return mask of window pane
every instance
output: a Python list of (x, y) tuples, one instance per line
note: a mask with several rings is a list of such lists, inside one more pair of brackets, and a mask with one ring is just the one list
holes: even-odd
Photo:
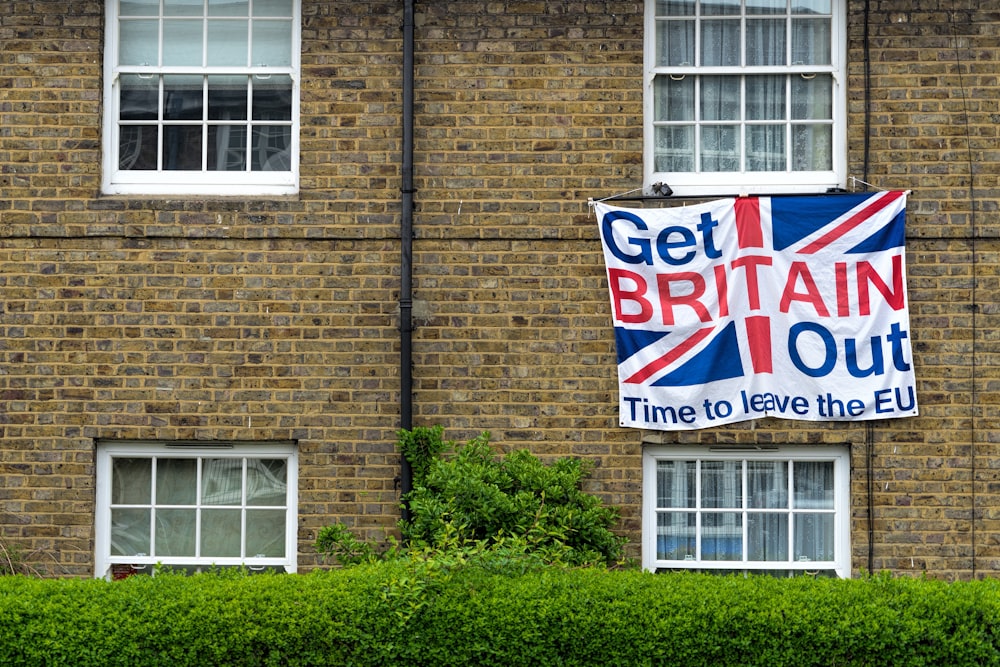
[(659, 461), (657, 465), (657, 508), (696, 508), (696, 461)]
[[(294, 474), (294, 459), (288, 458), (290, 446), (233, 445), (234, 452), (177, 451), (149, 444), (150, 455), (137, 455), (132, 451), (136, 446), (98, 445), (98, 475), (107, 472), (108, 495), (101, 499), (105, 521), (98, 521), (97, 537), (102, 563), (120, 569), (112, 574), (133, 574), (128, 567), (138, 553), (148, 557), (148, 562), (170, 559), (179, 561), (173, 568), (182, 571), (211, 567), (220, 559), (259, 555), (282, 560), (282, 568), (294, 569), (295, 552), (286, 546), (295, 529), (294, 506), (289, 497), (290, 476)], [(123, 500), (133, 505), (145, 500), (143, 507), (122, 507)], [(107, 561), (111, 557), (121, 562), (116, 565)]]
[(273, 120), (290, 121), (292, 106), (292, 85), (291, 78), (286, 75), (275, 75), (267, 78), (259, 77), (254, 77), (253, 84), (252, 107), (252, 120)]
[(794, 0), (794, 6), (793, 11), (797, 14), (831, 14), (831, 0)]
[(748, 516), (748, 560), (755, 561), (788, 561), (788, 513), (762, 513), (750, 512)]
[(818, 75), (805, 77), (801, 75), (791, 75), (791, 118), (796, 119), (832, 119), (833, 78), (828, 74), (816, 74)]
[(244, 67), (248, 65), (248, 22), (241, 20), (208, 20), (208, 47), (207, 66), (233, 66)]
[(748, 507), (756, 509), (788, 508), (788, 494), (787, 461), (749, 461), (747, 465), (748, 469)]
[(120, 81), (120, 97), (119, 116), (121, 120), (154, 120), (158, 119), (159, 97), (158, 76), (122, 75)]
[(158, 126), (130, 125), (121, 127), (119, 131), (119, 169), (126, 170), (156, 170), (157, 164)]
[(111, 504), (151, 504), (152, 474), (152, 461), (148, 458), (113, 458), (112, 463), (112, 479)]
[(203, 16), (203, 4), (202, 0), (164, 0), (164, 15), (169, 16)]
[(740, 78), (736, 76), (710, 76), (701, 78), (701, 120), (739, 120), (741, 112), (740, 105)]
[(248, 92), (248, 76), (216, 76), (207, 76), (208, 84), (208, 120), (247, 120)]
[(158, 14), (159, 8), (159, 0), (122, 0), (120, 4), (120, 15), (125, 16), (154, 16)]
[(111, 517), (110, 554), (114, 556), (125, 555), (131, 556), (142, 553), (143, 554), (150, 554), (150, 510), (139, 508), (116, 508), (111, 510)]
[(834, 509), (834, 491), (833, 487), (834, 465), (832, 461), (822, 462), (795, 462), (793, 469), (794, 507), (798, 509)]
[(280, 459), (273, 460), (247, 460), (247, 497), (246, 504), (252, 506), (284, 506), (286, 502), (287, 482), (287, 461)]
[(293, 7), (292, 0), (255, 0), (253, 12), (254, 16), (276, 16), (291, 17), (293, 14)]
[(251, 171), (289, 171), (291, 167), (291, 128), (287, 126), (258, 126), (253, 128), (251, 152)]
[(714, 0), (710, 2), (702, 2), (701, 8), (704, 15), (734, 15), (740, 13), (741, 0)]
[(693, 21), (683, 20), (685, 21), (663, 21), (657, 22), (657, 66), (689, 66), (695, 64), (695, 25)]
[(782, 171), (786, 169), (785, 141), (786, 137), (786, 125), (755, 125), (746, 127), (747, 143), (746, 170), (755, 172)]
[(238, 16), (243, 17), (248, 16), (249, 10), (249, 4), (248, 0), (227, 0), (223, 1), (215, 0), (209, 0), (208, 16)]
[(202, 466), (202, 503), (209, 505), (241, 505), (243, 498), (243, 460), (238, 458), (218, 458), (216, 459), (204, 459)]
[(163, 77), (164, 85), (164, 120), (201, 120), (203, 116), (203, 92), (201, 76), (181, 75), (168, 75)]
[(158, 458), (156, 462), (156, 496), (155, 501), (157, 505), (193, 505), (196, 501), (197, 468), (195, 459)]
[(159, 65), (158, 56), (158, 22), (154, 20), (121, 20), (120, 28), (119, 64), (138, 66), (142, 65), (155, 66)]
[(694, 125), (689, 126), (681, 126), (659, 127), (655, 128), (655, 152), (654, 157), (655, 163), (654, 170), (665, 172), (675, 172), (694, 171)]
[(201, 541), (201, 549), (200, 556), (205, 557), (239, 557), (241, 545), (241, 509), (207, 509), (202, 512)]
[[(654, 84), (654, 118), (658, 121), (689, 121), (695, 119), (695, 76), (685, 76), (679, 79), (666, 76), (655, 77)], [(687, 146), (693, 148), (693, 142)]]
[(164, 20), (163, 66), (202, 66), (203, 54), (203, 23), (199, 20)]
[(155, 551), (152, 555), (159, 557), (176, 556), (195, 556), (196, 509), (157, 509), (155, 515)]
[(834, 514), (798, 514), (794, 516), (794, 559), (800, 561), (804, 560), (817, 561), (831, 561), (835, 559), (834, 530)]
[(825, 124), (823, 125), (796, 125), (792, 127), (793, 147), (792, 157), (793, 161), (792, 169), (798, 171), (823, 170), (831, 170), (833, 149), (832, 140), (832, 125)]
[(740, 22), (735, 20), (706, 20), (702, 22), (701, 66), (738, 66), (740, 50)]
[(701, 170), (710, 172), (731, 171), (739, 171), (740, 167), (739, 144), (739, 129), (732, 126), (704, 126), (701, 132)]
[[(729, 458), (723, 453), (715, 460), (675, 459), (656, 459), (655, 506), (644, 511), (652, 511), (655, 522), (655, 553), (643, 555), (650, 561), (685, 561), (695, 569), (701, 561), (736, 567), (739, 573), (750, 563), (782, 571), (784, 576), (801, 575), (803, 566), (812, 574), (813, 563), (836, 560), (835, 533), (844, 499), (839, 499), (838, 509), (815, 509), (796, 507), (804, 487), (832, 488), (833, 461), (796, 461), (777, 453), (747, 458)], [(694, 482), (691, 467), (697, 469), (698, 505), (692, 507), (689, 488)], [(797, 473), (804, 478), (798, 485), (793, 479)], [(651, 479), (643, 481), (647, 491)]]
[(657, 0), (656, 7), (656, 15), (661, 16), (694, 16), (695, 12), (696, 0)]
[(786, 25), (784, 19), (756, 19), (746, 21), (746, 65), (751, 66), (773, 66), (786, 64), (786, 48), (785, 33)]
[[(110, 153), (110, 188), (124, 192), (141, 192), (149, 179), (123, 172), (164, 171), (162, 185), (180, 191), (210, 190), (216, 182), (222, 187), (220, 193), (246, 187), (237, 173), (274, 171), (287, 174), (293, 170), (292, 157), (297, 122), (293, 75), (263, 69), (248, 77), (244, 67), (297, 68), (298, 54), (293, 47), (300, 30), (295, 18), (298, 5), (292, 0), (119, 0), (118, 24), (108, 29), (108, 48), (118, 52), (118, 62), (107, 78), (106, 91), (111, 91), (115, 124), (106, 130), (118, 154)], [(298, 189), (286, 175), (252, 180), (281, 191)], [(217, 172), (213, 179), (196, 180), (187, 172)], [(122, 71), (126, 67), (147, 67), (150, 74)], [(186, 74), (164, 73), (161, 68), (169, 68)], [(278, 121), (268, 125), (254, 121)], [(205, 68), (216, 68), (209, 76)]]
[(701, 494), (701, 506), (708, 508), (741, 508), (743, 503), (742, 494), (742, 465), (740, 461), (704, 461), (702, 465)]
[(701, 559), (714, 561), (723, 560), (742, 560), (742, 523), (741, 514), (737, 512), (707, 512), (702, 515)]
[[(770, 183), (783, 190), (792, 184), (777, 184), (774, 172), (796, 171), (833, 172), (832, 127), (796, 130), (791, 120), (834, 120), (834, 94), (842, 94), (834, 85), (834, 75), (814, 71), (832, 66), (834, 42), (838, 39), (831, 0), (655, 0), (654, 32), (647, 36), (655, 50), (651, 68), (664, 68), (654, 72), (652, 121), (645, 130), (652, 133), (652, 172), (675, 172), (691, 174), (677, 179), (682, 188), (724, 188), (722, 181), (697, 181), (691, 172), (732, 173), (738, 182), (761, 188)], [(690, 128), (664, 129), (662, 122), (691, 123), (694, 135)], [(741, 73), (743, 67), (768, 68), (777, 75), (763, 76), (760, 70)], [(793, 152), (800, 145), (817, 148), (800, 155)], [(713, 68), (705, 74), (693, 73), (689, 68)], [(804, 71), (791, 73), (783, 70), (793, 65)], [(766, 127), (754, 128), (760, 122), (774, 123)], [(830, 177), (814, 175), (816, 182)], [(693, 47), (695, 63), (690, 62)]]
[(746, 118), (750, 120), (784, 120), (786, 116), (786, 91), (787, 77), (782, 76), (747, 76), (746, 81), (746, 105), (747, 109)]
[(831, 28), (830, 19), (824, 18), (820, 19), (792, 19), (792, 64), (821, 65), (829, 65), (831, 61)]
[(208, 164), (207, 169), (211, 171), (246, 171), (247, 138), (246, 125), (221, 125), (208, 127)]
[(786, 10), (786, 0), (747, 0), (746, 7), (747, 14), (755, 15), (764, 14), (783, 14)]
[(657, 559), (677, 560), (694, 559), (696, 555), (696, 514), (692, 512), (673, 512), (657, 514)]
[(285, 553), (285, 510), (247, 510), (246, 541), (246, 556), (250, 557), (260, 555), (267, 557), (283, 557)]
[(202, 130), (201, 126), (165, 126), (162, 164), (162, 168), (166, 170), (193, 170), (197, 171), (201, 169), (201, 150)]
[(255, 66), (283, 67), (291, 64), (292, 25), (290, 21), (266, 21), (254, 20), (253, 25), (253, 50), (250, 65)]

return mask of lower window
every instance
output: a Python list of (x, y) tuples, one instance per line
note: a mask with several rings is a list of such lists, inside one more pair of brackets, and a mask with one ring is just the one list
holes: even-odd
[(137, 574), (152, 574), (158, 567), (195, 573), (214, 568), (245, 567), (252, 571), (296, 571), (297, 455), (292, 443), (212, 444), (201, 443), (99, 442), (97, 448), (96, 577), (121, 578)]
[(824, 448), (784, 447), (769, 451), (701, 448), (647, 447), (643, 457), (643, 566), (648, 570), (690, 569), (725, 572), (757, 572), (785, 576), (799, 574), (846, 577), (850, 575), (849, 536), (849, 448)]

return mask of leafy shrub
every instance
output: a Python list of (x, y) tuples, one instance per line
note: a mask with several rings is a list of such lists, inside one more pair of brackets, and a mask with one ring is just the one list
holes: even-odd
[[(426, 556), (448, 553), (491, 559), (495, 563), (516, 558), (562, 565), (609, 565), (621, 560), (624, 540), (611, 530), (618, 518), (616, 509), (604, 506), (599, 498), (582, 490), (582, 481), (591, 469), (580, 459), (560, 458), (548, 466), (524, 449), (498, 458), (490, 446), (488, 432), (476, 437), (447, 457), (442, 455), (456, 446), (442, 439), (442, 427), (419, 428), (399, 433), (399, 447), (412, 465), (414, 488), (405, 498), (410, 510), (410, 521), (399, 524), (406, 549), (392, 548), (384, 557), (398, 557), (405, 551)], [(371, 561), (375, 551), (355, 538), (346, 527), (336, 524), (319, 531), (316, 549), (346, 565)]]
[(403, 537), (412, 544), (446, 548), (449, 539), (472, 542), (519, 538), (536, 550), (549, 553), (553, 561), (569, 564), (611, 564), (621, 559), (623, 540), (610, 530), (618, 518), (617, 511), (602, 504), (599, 498), (581, 490), (582, 481), (590, 468), (580, 459), (562, 458), (547, 466), (526, 450), (515, 451), (498, 459), (490, 447), (488, 434), (484, 433), (457, 450), (454, 456), (431, 460), (424, 478), (408, 497), (412, 521), (401, 526)]
[(318, 533), (315, 544), (317, 551), (335, 559), (342, 565), (355, 565), (376, 560), (377, 556), (375, 548), (371, 544), (361, 541), (344, 525), (339, 523), (323, 527)]
[(423, 486), (432, 463), (440, 458), (442, 454), (455, 446), (454, 441), (444, 441), (443, 436), (443, 427), (439, 425), (431, 427), (416, 427), (411, 430), (402, 429), (397, 433), (398, 439), (397, 444), (402, 454), (411, 465), (411, 472), (414, 487)]
[(101, 580), (44, 580), (18, 576), (0, 578), (0, 664), (79, 667), (225, 665), (237, 667), (280, 665), (476, 665), (480, 667), (519, 665), (710, 665), (827, 666), (831, 665), (1000, 666), (1000, 584), (993, 580), (952, 583), (915, 579), (881, 577), (853, 580), (719, 576), (677, 573), (655, 575), (634, 570), (546, 567), (515, 576), (470, 561), (458, 566), (441, 560), (398, 559), (303, 575), (134, 577), (114, 583)]

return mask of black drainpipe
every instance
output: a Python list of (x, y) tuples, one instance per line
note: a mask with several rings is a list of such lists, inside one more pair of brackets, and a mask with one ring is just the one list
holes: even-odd
[[(412, 381), (412, 335), (413, 331), (412, 308), (412, 255), (414, 198), (413, 171), (414, 79), (414, 0), (404, 0), (403, 35), (402, 108), (401, 178), (401, 246), (400, 269), (401, 282), (399, 300), (400, 326), (400, 421), (402, 429), (412, 429), (413, 410)], [(409, 460), (401, 456), (401, 492), (404, 496), (412, 490), (412, 471)], [(408, 505), (404, 502), (402, 506), (402, 519), (408, 522), (410, 515)]]

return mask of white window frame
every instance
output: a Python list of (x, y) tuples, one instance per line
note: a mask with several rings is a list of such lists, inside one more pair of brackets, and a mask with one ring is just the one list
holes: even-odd
[[(127, 566), (136, 573), (151, 574), (159, 566), (201, 570), (216, 567), (244, 566), (252, 571), (283, 569), (286, 573), (294, 573), (297, 569), (298, 458), (296, 444), (287, 442), (220, 443), (145, 441), (99, 441), (96, 445), (95, 567), (95, 578), (111, 578), (113, 566)], [(284, 459), (287, 463), (284, 551), (284, 557), (245, 556), (241, 557), (168, 557), (145, 554), (137, 555), (111, 555), (112, 462), (113, 458), (155, 458), (176, 458)], [(142, 507), (157, 507), (154, 498), (151, 503)], [(203, 507), (199, 498), (193, 507)], [(244, 515), (247, 507), (241, 503)], [(200, 530), (200, 518), (197, 523)]]
[[(300, 113), (301, 0), (292, 0), (293, 7), (291, 51), (291, 66), (274, 67), (264, 65), (253, 67), (123, 67), (118, 64), (120, 43), (118, 10), (119, 0), (105, 0), (106, 10), (103, 99), (104, 103), (102, 166), (102, 193), (112, 195), (152, 195), (283, 196), (296, 194), (299, 189)], [(167, 170), (145, 171), (119, 169), (119, 130), (120, 76), (126, 73), (153, 76), (174, 74), (223, 75), (242, 74), (264, 78), (278, 74), (290, 76), (292, 82), (291, 141), (289, 152), (290, 171), (175, 171)], [(274, 121), (259, 121), (273, 126)]]
[[(820, 193), (832, 188), (842, 188), (846, 186), (847, 152), (847, 52), (846, 17), (847, 0), (832, 0), (831, 49), (831, 64), (827, 66), (812, 65), (808, 66), (762, 67), (745, 66), (725, 67), (656, 67), (656, 1), (645, 1), (644, 44), (644, 140), (643, 144), (644, 166), (644, 192), (649, 195), (656, 194), (653, 185), (666, 184), (675, 196), (699, 196), (804, 193)], [(724, 172), (659, 172), (655, 171), (654, 82), (657, 76), (744, 75), (759, 73), (785, 74), (796, 72), (809, 76), (816, 73), (829, 73), (833, 76), (832, 143), (832, 169), (827, 171)], [(746, 128), (746, 121), (740, 121), (740, 128)]]
[[(850, 551), (850, 449), (846, 446), (803, 447), (791, 446), (751, 448), (745, 447), (722, 448), (706, 447), (646, 446), (643, 451), (642, 560), (643, 569), (652, 571), (682, 569), (756, 572), (793, 571), (811, 574), (834, 571), (839, 578), (849, 578), (851, 573)], [(831, 461), (834, 465), (834, 528), (835, 558), (831, 561), (796, 561), (790, 548), (788, 561), (751, 561), (747, 559), (746, 534), (747, 507), (746, 502), (747, 486), (743, 485), (743, 507), (734, 511), (742, 512), (744, 541), (742, 561), (701, 560), (700, 548), (695, 558), (682, 560), (665, 560), (657, 558), (657, 516), (660, 511), (657, 507), (657, 462), (669, 460), (680, 461), (791, 461), (808, 462)], [(801, 509), (802, 512), (815, 513), (816, 509)], [(788, 514), (793, 514), (797, 511), (792, 508)]]

